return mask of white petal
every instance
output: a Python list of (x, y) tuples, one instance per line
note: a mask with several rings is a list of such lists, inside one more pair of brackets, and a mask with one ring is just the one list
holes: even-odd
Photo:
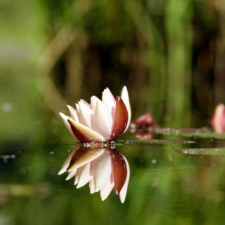
[(103, 202), (108, 196), (111, 192), (114, 186), (114, 182), (111, 182), (111, 178), (109, 177), (106, 182), (105, 184), (100, 191), (100, 195)]
[(83, 103), (90, 108), (90, 104), (85, 101), (85, 100), (82, 99), (79, 101)]
[(77, 188), (79, 188), (83, 186), (89, 182), (92, 178), (92, 176), (90, 174), (90, 163), (87, 164), (79, 168), (79, 176)]
[(63, 120), (63, 121), (67, 128), (70, 132), (74, 138), (76, 138), (71, 129), (71, 127), (68, 121), (68, 119), (72, 119), (72, 118), (67, 116), (62, 113), (59, 113), (61, 117)]
[(72, 107), (68, 105), (67, 106), (70, 112), (70, 114), (73, 120), (77, 121), (78, 122), (79, 122), (78, 115), (77, 116), (77, 111)]
[(89, 183), (90, 191), (91, 194), (95, 193), (95, 189), (94, 182), (93, 176)]
[(102, 101), (108, 110), (108, 111), (112, 116), (114, 119), (115, 110), (116, 106), (116, 102), (113, 96), (109, 90), (110, 89), (105, 89), (103, 92), (102, 97)]
[(70, 163), (70, 161), (73, 155), (78, 148), (74, 149), (76, 150), (73, 150), (66, 160), (58, 173), (58, 175), (60, 175), (65, 172), (66, 172), (67, 169)]
[(127, 109), (128, 113), (128, 122), (126, 128), (124, 132), (127, 130), (130, 124), (131, 118), (131, 109), (130, 105), (128, 92), (126, 86), (124, 86), (121, 92), (121, 97)]
[(95, 112), (96, 104), (97, 101), (99, 100), (100, 101), (96, 96), (92, 96), (91, 99), (91, 108), (93, 111), (94, 112)]
[(84, 125), (89, 128), (92, 128), (92, 120), (91, 118), (94, 113), (88, 106), (81, 102), (79, 102), (80, 115), (79, 120), (80, 118), (80, 123)]
[(109, 113), (105, 106), (102, 102), (98, 100), (96, 103), (95, 113), (94, 118), (94, 130), (101, 135), (107, 140), (110, 139), (112, 129), (113, 121), (112, 117)]
[(79, 167), (77, 170), (77, 176), (76, 174), (74, 185), (77, 185), (78, 184), (79, 176)]
[(102, 155), (97, 158), (92, 162), (93, 164), (93, 174), (95, 190), (96, 192), (100, 190), (104, 185), (109, 177), (110, 177), (112, 171), (111, 160), (110, 154), (109, 151), (105, 151)]
[(106, 88), (107, 92), (108, 92), (109, 96), (114, 102), (115, 105), (116, 103), (116, 101), (113, 95), (109, 89), (110, 88)]
[(72, 177), (76, 175), (76, 170), (77, 172), (76, 168), (75, 170), (70, 171), (66, 179), (67, 180), (71, 179)]
[(70, 125), (71, 125), (75, 135), (76, 135), (76, 139), (81, 142), (91, 142), (95, 141), (104, 142), (105, 140), (105, 138), (104, 137), (93, 130), (75, 121), (71, 119), (69, 119)]
[(126, 163), (127, 169), (127, 175), (125, 183), (120, 192), (119, 196), (122, 203), (124, 203), (126, 197), (128, 185), (130, 177), (130, 167), (128, 162), (124, 155), (121, 154), (124, 159)]
[(80, 120), (80, 109), (78, 104), (76, 102), (76, 109), (79, 122)]

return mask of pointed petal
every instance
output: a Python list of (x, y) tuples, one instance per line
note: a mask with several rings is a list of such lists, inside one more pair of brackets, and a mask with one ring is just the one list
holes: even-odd
[(79, 101), (81, 102), (90, 108), (90, 104), (84, 100), (82, 99)]
[(91, 117), (94, 113), (90, 108), (83, 103), (81, 102), (79, 102), (80, 115), (79, 119), (80, 117), (80, 121), (79, 122), (87, 127), (91, 129), (92, 126)]
[(69, 165), (72, 157), (75, 152), (76, 151), (80, 148), (78, 146), (77, 148), (73, 150), (64, 163), (62, 167), (58, 173), (58, 175), (60, 175), (65, 172), (66, 172)]
[(95, 189), (94, 182), (93, 176), (89, 183), (90, 191), (91, 194), (95, 193)]
[[(71, 171), (76, 169), (86, 164), (100, 156), (100, 155), (104, 153), (105, 150), (103, 149), (95, 149), (79, 147), (79, 148), (73, 155), (70, 161), (70, 163), (68, 167), (67, 171)], [(77, 173), (78, 175), (78, 172)]]
[(125, 183), (120, 192), (119, 196), (122, 203), (124, 203), (125, 200), (128, 187), (128, 185), (130, 177), (130, 167), (128, 161), (124, 155), (121, 156), (124, 158), (124, 159), (126, 163), (127, 169), (127, 175)]
[(78, 104), (76, 102), (76, 109), (79, 122), (80, 120), (80, 109)]
[(70, 114), (73, 120), (77, 121), (78, 122), (79, 122), (78, 115), (77, 116), (77, 111), (72, 107), (68, 105), (67, 106), (70, 112)]
[(74, 138), (76, 138), (76, 136), (74, 134), (68, 121), (68, 119), (72, 119), (71, 118), (67, 116), (62, 113), (59, 113), (61, 117), (63, 120), (63, 121), (67, 128)]
[(121, 98), (122, 98), (125, 105), (127, 109), (128, 113), (128, 120), (126, 128), (124, 132), (127, 130), (130, 124), (131, 118), (131, 109), (130, 105), (128, 92), (126, 86), (124, 86), (121, 92)]
[[(79, 105), (79, 110), (81, 106), (82, 108), (85, 108), (86, 110), (89, 110), (90, 112), (94, 112), (90, 107), (90, 105), (87, 102), (86, 104), (84, 102), (82, 102), (82, 100), (78, 102), (78, 105)], [(84, 101), (84, 100), (83, 101)], [(87, 105), (88, 104), (88, 105)]]
[(100, 195), (103, 202), (107, 197), (108, 197), (112, 190), (114, 186), (114, 184), (115, 183), (111, 182), (111, 178), (109, 177), (106, 182), (105, 184), (100, 191)]
[(114, 151), (110, 151), (111, 156), (111, 160), (113, 169), (114, 183), (114, 192), (117, 196), (119, 194), (125, 183), (127, 176), (127, 166), (125, 161), (121, 153), (116, 150), (112, 150)]
[(128, 113), (125, 105), (121, 97), (118, 96), (116, 100), (116, 108), (115, 119), (112, 131), (111, 138), (112, 139), (114, 139), (118, 137), (123, 134), (127, 126), (128, 118)]
[(100, 142), (104, 142), (106, 139), (104, 137), (93, 130), (73, 120), (69, 119), (68, 120), (68, 121), (71, 127), (71, 129), (76, 139), (81, 142), (93, 142), (95, 141)]
[(77, 169), (77, 174), (75, 178), (74, 185), (77, 185), (78, 184), (79, 176), (79, 172), (80, 168)]
[(95, 188), (95, 192), (99, 191), (104, 185), (109, 177), (112, 171), (111, 160), (110, 153), (109, 151), (105, 151), (102, 155), (97, 158), (92, 162), (93, 164), (93, 175)]
[(110, 137), (112, 129), (113, 121), (112, 117), (109, 113), (105, 106), (102, 102), (98, 100), (96, 103), (95, 113), (94, 118), (94, 130), (98, 133), (102, 135), (106, 140), (110, 139)]
[(116, 101), (113, 95), (109, 89), (110, 88), (106, 88), (107, 91), (109, 96), (112, 100), (113, 102), (114, 100), (114, 106), (116, 103)]
[(93, 112), (95, 112), (96, 104), (96, 103), (99, 99), (100, 102), (100, 99), (95, 96), (92, 96), (91, 99), (91, 108)]
[(115, 113), (116, 103), (115, 99), (111, 93), (109, 89), (105, 89), (103, 92), (102, 97), (102, 101), (106, 107), (108, 111), (112, 116), (113, 118), (115, 117)]
[(71, 171), (70, 171), (66, 179), (64, 180), (69, 180), (70, 179), (77, 174), (76, 173), (77, 170), (73, 170)]
[(78, 181), (77, 188), (79, 188), (83, 186), (89, 182), (92, 178), (92, 176), (90, 174), (90, 163), (88, 163), (83, 166), (79, 168), (79, 177)]

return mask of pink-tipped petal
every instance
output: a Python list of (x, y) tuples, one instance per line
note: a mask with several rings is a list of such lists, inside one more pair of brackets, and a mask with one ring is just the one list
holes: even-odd
[(125, 156), (124, 156), (121, 154), (126, 164), (127, 170), (127, 174), (125, 183), (120, 192), (119, 196), (122, 203), (124, 203), (126, 196), (129, 182), (130, 176), (130, 167), (128, 161)]
[(126, 181), (127, 175), (127, 165), (124, 159), (124, 158), (121, 153), (116, 150), (112, 150), (114, 151), (110, 151), (111, 157), (112, 166), (113, 170), (114, 186), (114, 192), (117, 196), (120, 193)]
[(91, 194), (95, 193), (95, 189), (94, 182), (93, 176), (89, 183), (90, 191)]
[(79, 122), (87, 127), (91, 129), (92, 127), (92, 120), (91, 118), (94, 113), (88, 106), (81, 102), (79, 102), (80, 116), (80, 120)]
[(76, 139), (81, 142), (102, 142), (106, 141), (106, 140), (103, 136), (91, 129), (75, 121), (74, 120), (68, 119), (68, 121), (71, 127), (71, 129)]
[(98, 100), (96, 103), (95, 113), (94, 118), (94, 129), (98, 134), (102, 135), (105, 139), (105, 140), (109, 140), (110, 138), (113, 122), (112, 116), (109, 113), (105, 106), (102, 102)]
[(80, 168), (78, 168), (76, 173), (75, 182), (74, 180), (74, 185), (77, 185), (79, 180), (79, 172)]
[(111, 138), (112, 139), (114, 139), (118, 137), (123, 134), (127, 126), (128, 120), (128, 112), (126, 107), (121, 97), (118, 96), (116, 99), (116, 108), (115, 119), (112, 131)]
[(68, 121), (68, 119), (72, 119), (71, 118), (67, 116), (62, 113), (59, 113), (59, 114), (63, 120), (63, 121), (67, 128), (74, 138), (76, 138), (76, 136), (74, 134)]
[[(79, 148), (73, 155), (70, 161), (70, 163), (67, 169), (67, 171), (71, 171), (76, 169), (90, 162), (98, 157), (102, 154), (103, 154), (105, 150), (103, 149), (95, 149), (79, 147)], [(78, 175), (78, 172), (77, 173)]]
[(102, 97), (102, 101), (103, 103), (106, 107), (108, 111), (112, 116), (114, 119), (115, 115), (116, 102), (114, 98), (109, 90), (110, 89), (105, 89), (103, 92)]
[(78, 181), (77, 188), (79, 188), (83, 186), (89, 182), (92, 178), (92, 176), (90, 174), (90, 163), (88, 163), (83, 166), (79, 168), (79, 177)]
[[(78, 102), (79, 108), (79, 110), (81, 106), (82, 107), (89, 111), (91, 114), (93, 111), (89, 105), (88, 107), (89, 104), (88, 103), (86, 104), (81, 101)], [(84, 100), (83, 99), (83, 101), (84, 101)], [(88, 104), (88, 105), (87, 106), (87, 104)]]
[(72, 107), (68, 105), (67, 106), (70, 112), (71, 118), (76, 121), (79, 122), (78, 115), (77, 116), (77, 111)]
[(225, 106), (223, 104), (219, 104), (216, 108), (214, 112), (213, 119), (212, 117), (211, 124), (212, 126), (215, 131), (215, 132), (220, 133), (221, 133), (225, 132)]
[(95, 97), (97, 96), (92, 96), (91, 99), (91, 108), (93, 112), (95, 112), (96, 104), (97, 101), (100, 101), (99, 98)]
[(109, 177), (106, 182), (105, 184), (100, 191), (100, 195), (103, 202), (107, 197), (108, 197), (112, 190), (114, 186), (114, 184), (115, 183), (111, 182), (111, 178)]
[(81, 102), (90, 108), (91, 107), (89, 103), (82, 99), (79, 101)]
[(125, 105), (127, 109), (128, 115), (128, 120), (125, 131), (124, 132), (127, 130), (130, 124), (131, 118), (131, 109), (130, 105), (128, 92), (126, 86), (124, 86), (121, 92), (121, 98), (122, 98)]
[(110, 153), (109, 151), (105, 151), (102, 155), (97, 158), (92, 162), (93, 166), (93, 176), (94, 180), (95, 192), (97, 192), (103, 187), (107, 180), (109, 178), (112, 171), (111, 160)]
[(113, 95), (109, 89), (109, 88), (104, 89), (107, 90), (109, 96), (114, 103), (115, 106), (116, 102), (116, 101)]
[(70, 171), (66, 179), (64, 180), (69, 180), (70, 179), (77, 174), (76, 173), (77, 170), (73, 170), (71, 171)]
[(80, 120), (80, 109), (78, 104), (76, 102), (76, 109), (79, 122)]

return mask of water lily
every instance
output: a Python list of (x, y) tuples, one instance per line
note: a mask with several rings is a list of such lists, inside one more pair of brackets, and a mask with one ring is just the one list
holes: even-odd
[(58, 174), (61, 174), (67, 171), (69, 173), (66, 179), (68, 180), (75, 176), (75, 180), (74, 184), (79, 188), (89, 183), (90, 191), (91, 194), (100, 191), (100, 196), (103, 201), (108, 197), (114, 187), (114, 193), (119, 196), (122, 203), (125, 201), (128, 186), (130, 175), (130, 169), (129, 164), (125, 156), (115, 149), (95, 148), (97, 149), (91, 148), (77, 147), (69, 156), (66, 160)]
[(211, 120), (211, 124), (216, 133), (221, 133), (225, 132), (225, 106), (223, 104), (219, 104), (216, 108), (214, 112), (213, 116)]
[(136, 119), (135, 121), (131, 121), (131, 125), (134, 126), (153, 126), (155, 124), (153, 116), (149, 113), (146, 113)]
[(121, 96), (117, 96), (116, 100), (108, 88), (105, 89), (102, 94), (102, 101), (95, 96), (91, 96), (91, 102), (90, 104), (83, 100), (80, 100), (76, 105), (76, 109), (70, 106), (68, 106), (70, 112), (71, 118), (61, 113), (60, 114), (66, 126), (72, 135), (80, 142), (104, 142), (108, 141), (115, 140), (127, 130), (129, 126), (131, 118), (131, 111), (128, 92), (126, 87), (123, 87), (121, 94)]

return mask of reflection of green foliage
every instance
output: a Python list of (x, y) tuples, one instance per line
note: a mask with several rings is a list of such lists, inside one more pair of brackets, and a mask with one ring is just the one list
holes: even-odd
[[(133, 224), (141, 223), (146, 224), (179, 224), (184, 220), (190, 225), (190, 221), (197, 223), (210, 219), (213, 223), (221, 224), (217, 219), (221, 214), (219, 207), (223, 207), (224, 201), (223, 193), (224, 183), (222, 178), (224, 173), (223, 166), (224, 158), (212, 157), (199, 158), (178, 152), (179, 149), (219, 146), (224, 142), (195, 139), (195, 143), (163, 142), (148, 143), (144, 145), (119, 145), (118, 149), (128, 158), (131, 170), (131, 175), (126, 202), (122, 205), (117, 197), (112, 193), (103, 203), (98, 193), (90, 195), (88, 185), (79, 189), (75, 188), (73, 184), (74, 180), (65, 181), (66, 174), (58, 176), (57, 173), (70, 151), (74, 149), (73, 139), (62, 123), (55, 124), (45, 134), (40, 126), (28, 141), (20, 147), (21, 154), (17, 153), (18, 145), (14, 144), (13, 153), (17, 157), (9, 161), (9, 164), (1, 164), (1, 181), (0, 190), (6, 200), (3, 208), (1, 214), (12, 224), (22, 224), (27, 225), (35, 220), (34, 224), (90, 224), (94, 221), (99, 224), (112, 223), (122, 224), (126, 223)], [(178, 136), (168, 136), (168, 139), (185, 139)], [(133, 135), (126, 134), (125, 139), (134, 139)], [(164, 139), (164, 136), (155, 136), (155, 139)], [(214, 214), (209, 213), (213, 207)], [(200, 207), (204, 203), (204, 209)], [(3, 153), (7, 153), (7, 149)]]

